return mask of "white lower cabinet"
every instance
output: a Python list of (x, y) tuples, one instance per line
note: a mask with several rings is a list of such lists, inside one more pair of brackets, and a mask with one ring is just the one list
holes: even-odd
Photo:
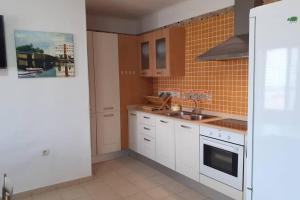
[(141, 154), (150, 159), (155, 160), (155, 138), (152, 137), (144, 134), (142, 134), (140, 138), (141, 148)]
[(98, 154), (103, 154), (115, 152), (121, 150), (121, 145), (120, 124), (120, 113), (118, 112), (113, 112), (109, 113), (98, 113), (97, 116), (97, 150)]
[[(199, 151), (199, 125), (178, 120), (158, 115), (149, 114), (142, 112), (135, 112), (133, 114), (133, 116), (129, 110), (129, 133), (130, 149), (141, 154), (146, 157), (155, 161), (187, 177), (199, 182), (199, 166), (200, 162)], [(134, 115), (136, 113), (137, 116)]]
[(161, 164), (171, 169), (175, 170), (175, 145), (174, 124), (174, 120), (167, 118), (161, 117), (157, 117), (156, 120), (156, 149), (156, 161)]
[(199, 125), (194, 125), (194, 124), (177, 121), (175, 123), (175, 130), (176, 162), (176, 170), (177, 172), (186, 176), (198, 182), (199, 182), (199, 164), (200, 160), (199, 155)]
[(131, 149), (133, 151), (138, 152), (139, 147), (138, 136), (138, 119), (137, 112), (135, 111), (129, 111), (128, 116), (128, 124), (129, 142), (129, 149)]
[(155, 160), (155, 139), (156, 135), (155, 130), (155, 115), (153, 115), (141, 112), (138, 112), (138, 139), (139, 142), (138, 147), (138, 153), (139, 153), (146, 157), (150, 159)]

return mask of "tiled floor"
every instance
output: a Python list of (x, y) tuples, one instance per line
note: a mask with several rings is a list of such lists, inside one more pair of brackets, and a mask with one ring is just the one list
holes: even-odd
[(208, 198), (179, 183), (156, 170), (130, 157), (124, 157), (122, 158), (102, 163), (94, 166), (94, 179), (80, 184), (79, 184), (46, 192), (37, 194), (27, 198), (22, 198), (22, 200), (209, 200)]

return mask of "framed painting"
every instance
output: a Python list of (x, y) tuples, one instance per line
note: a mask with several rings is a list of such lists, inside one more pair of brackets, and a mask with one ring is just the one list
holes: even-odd
[(75, 77), (74, 49), (74, 45), (73, 34), (63, 33), (46, 32), (30, 31), (16, 30), (15, 33), (16, 55), (17, 59), (18, 75), (19, 78), (28, 78), (51, 77)]

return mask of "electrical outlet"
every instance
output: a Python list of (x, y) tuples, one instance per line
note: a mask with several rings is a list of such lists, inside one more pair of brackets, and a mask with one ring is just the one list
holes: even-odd
[(42, 156), (45, 157), (43, 156), (48, 156), (50, 153), (50, 149), (46, 149), (42, 151)]

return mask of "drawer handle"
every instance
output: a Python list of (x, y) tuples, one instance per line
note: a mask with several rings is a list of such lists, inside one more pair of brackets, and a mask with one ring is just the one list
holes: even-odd
[(104, 110), (113, 110), (115, 108), (113, 107), (105, 107)]
[(183, 125), (181, 125), (182, 128), (191, 129), (191, 127)]
[(150, 117), (148, 117), (144, 116), (144, 119), (150, 119)]
[(132, 113), (129, 114), (132, 116), (136, 116), (136, 114)]
[(164, 74), (161, 72), (157, 72), (158, 75)]
[(144, 127), (145, 130), (149, 131), (152, 130), (146, 127)]
[(152, 141), (146, 138), (144, 138), (145, 141), (150, 142)]
[(168, 124), (167, 123), (169, 122), (162, 120), (159, 121), (162, 123)]
[(108, 115), (104, 115), (104, 117), (113, 117), (115, 115), (113, 114), (106, 114)]

